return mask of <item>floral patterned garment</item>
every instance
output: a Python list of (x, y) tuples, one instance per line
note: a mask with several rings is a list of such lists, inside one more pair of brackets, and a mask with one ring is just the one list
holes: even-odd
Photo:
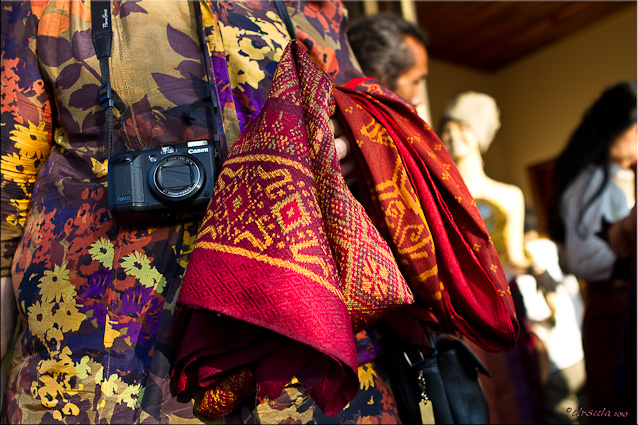
[(354, 399), (349, 402), (341, 412), (334, 416), (326, 416), (314, 402), (297, 379), (293, 379), (276, 399), (266, 399), (254, 409), (243, 407), (237, 410), (237, 422), (249, 424), (400, 424), (401, 422), (394, 399), (385, 367), (380, 363), (383, 355), (382, 336), (377, 331), (367, 330), (355, 333), (355, 345), (358, 356), (358, 368), (359, 390)]
[[(169, 367), (174, 351), (170, 337), (173, 309), (199, 223), (171, 223), (164, 226), (118, 227), (108, 211), (107, 165), (108, 155), (104, 114), (99, 104), (100, 68), (92, 45), (90, 2), (86, 1), (2, 1), (2, 181), (2, 274), (12, 276), (18, 302), (20, 329), (4, 399), (3, 420), (9, 423), (76, 423), (201, 422), (194, 416), (191, 402), (173, 399), (168, 391)], [(114, 127), (115, 150), (134, 149), (170, 142), (211, 138), (206, 103), (185, 119), (186, 106), (206, 96), (206, 74), (194, 14), (195, 1), (112, 1), (113, 49), (110, 63), (112, 84), (127, 108)], [(229, 147), (247, 122), (257, 114), (265, 101), (277, 62), (290, 37), (272, 1), (218, 1), (201, 3), (206, 37), (211, 59), (208, 68), (222, 106), (222, 117), (216, 123)], [(300, 41), (338, 85), (360, 75), (344, 37), (346, 21), (342, 3), (330, 2), (286, 2)]]

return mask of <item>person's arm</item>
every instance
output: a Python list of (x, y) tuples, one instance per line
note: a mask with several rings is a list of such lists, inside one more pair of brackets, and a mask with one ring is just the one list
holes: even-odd
[(11, 343), (15, 328), (17, 316), (16, 304), (12, 282), (10, 277), (1, 277), (0, 279), (1, 289), (0, 297), (1, 319), (0, 327), (1, 346), (0, 348), (2, 361), (0, 365), (4, 367), (4, 358)]
[(634, 206), (628, 216), (621, 220), (617, 221), (610, 226), (607, 236), (610, 248), (613, 252), (621, 258), (626, 258), (636, 255), (636, 233), (637, 229), (636, 216), (636, 206)]
[(43, 165), (48, 155), (53, 133), (51, 102), (40, 70), (38, 58), (36, 54), (36, 39), (39, 17), (43, 12), (31, 2), (1, 2), (2, 24), (2, 109), (0, 175), (1, 207), (0, 213), (1, 261), (1, 277), (10, 275), (11, 263), (27, 217), (31, 195), (39, 168)]
[(12, 342), (17, 320), (17, 311), (11, 277), (0, 277), (0, 367), (0, 403), (4, 397), (4, 387), (6, 382), (9, 365), (6, 364), (7, 354)]
[(603, 220), (615, 221), (627, 213), (625, 196), (614, 184), (607, 184), (602, 192), (584, 209), (585, 201), (591, 199), (602, 183), (605, 176), (601, 167), (593, 167), (582, 171), (572, 184), (562, 193), (560, 201), (560, 215), (565, 228), (565, 237), (563, 245), (563, 251), (568, 271), (580, 279), (587, 282), (603, 281), (611, 278), (618, 256), (611, 250), (605, 237), (601, 235)]
[(11, 276), (11, 264), (26, 221), (31, 195), (39, 168), (43, 165), (49, 152), (53, 132), (52, 128), (51, 105), (40, 70), (36, 52), (36, 36), (38, 28), (38, 20), (43, 10), (33, 10), (31, 2), (1, 2), (2, 22), (2, 109), (0, 172), (0, 208), (1, 284), (0, 315), (1, 321), (1, 351), (3, 363), (12, 340), (17, 318), (17, 306)]

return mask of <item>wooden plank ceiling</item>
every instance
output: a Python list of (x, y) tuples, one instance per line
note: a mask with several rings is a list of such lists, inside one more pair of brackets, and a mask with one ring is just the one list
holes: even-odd
[(631, 7), (635, 13), (636, 1), (415, 1), (419, 25), (427, 30), (430, 40), (428, 48), (429, 57), (487, 72), (494, 72), (552, 43), (623, 9)]

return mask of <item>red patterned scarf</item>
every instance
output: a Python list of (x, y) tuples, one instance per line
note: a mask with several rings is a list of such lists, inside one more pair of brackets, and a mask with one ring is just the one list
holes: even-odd
[[(475, 202), (447, 151), (438, 137), (424, 121), (419, 118), (413, 107), (380, 93), (364, 81), (352, 82), (366, 87), (367, 93), (347, 87), (334, 87), (334, 96), (346, 130), (350, 130), (350, 140), (356, 140), (354, 148), (365, 185), (361, 199), (373, 221), (389, 241), (404, 276), (418, 301), (412, 309), (425, 307), (442, 328), (449, 331), (458, 330), (478, 345), (489, 351), (505, 351), (513, 349), (519, 330), (509, 286), (496, 250)], [(420, 317), (427, 317), (427, 311), (419, 313)]]
[[(249, 125), (236, 142), (217, 180), (215, 191), (200, 229), (195, 249), (191, 255), (179, 298), (183, 337), (174, 380), (177, 391), (216, 384), (226, 374), (250, 366), (263, 396), (277, 397), (294, 375), (299, 379), (325, 413), (336, 414), (358, 391), (356, 354), (353, 332), (377, 321), (389, 311), (413, 302), (413, 296), (397, 265), (390, 248), (373, 225), (362, 206), (352, 196), (341, 175), (329, 121), (334, 104), (331, 81), (300, 47), (288, 47), (280, 61), (269, 97), (259, 116)], [(226, 390), (222, 398), (235, 397)], [(226, 405), (216, 414), (225, 414)]]
[[(441, 172), (450, 157), (434, 148), (415, 147), (435, 140), (419, 136), (428, 131), (424, 126), (394, 128), (396, 124), (381, 121), (382, 127), (369, 110), (384, 111), (375, 99), (345, 88), (333, 90), (328, 76), (319, 69), (301, 47), (293, 42), (286, 50), (276, 71), (270, 96), (259, 116), (242, 133), (224, 164), (187, 268), (178, 302), (182, 340), (172, 378), (176, 392), (209, 388), (197, 410), (209, 416), (224, 416), (257, 388), (259, 396), (277, 397), (292, 377), (298, 378), (321, 409), (330, 416), (338, 413), (358, 391), (357, 362), (352, 332), (367, 327), (398, 308), (413, 303), (413, 290), (419, 303), (439, 314), (474, 340), (484, 341), (493, 349), (511, 348), (519, 331), (505, 278), (479, 214), (453, 165)], [(376, 202), (372, 221), (360, 203), (355, 200), (342, 179), (329, 122), (336, 105), (361, 146), (361, 158), (378, 165), (366, 170)], [(374, 134), (387, 124), (387, 133), (411, 142), (398, 144)], [(427, 164), (417, 155), (440, 154), (446, 161), (427, 158)], [(437, 174), (414, 177), (415, 170), (429, 172), (432, 165)], [(391, 187), (394, 176), (400, 180), (395, 191), (383, 189)], [(400, 120), (399, 114), (386, 112), (390, 120)], [(398, 161), (397, 152), (405, 156), (405, 166)], [(398, 203), (391, 193), (407, 197)], [(436, 214), (423, 213), (426, 208), (436, 210)], [(451, 179), (448, 185), (440, 184), (445, 178)], [(378, 145), (370, 151), (366, 145)], [(455, 249), (462, 249), (457, 259)]]

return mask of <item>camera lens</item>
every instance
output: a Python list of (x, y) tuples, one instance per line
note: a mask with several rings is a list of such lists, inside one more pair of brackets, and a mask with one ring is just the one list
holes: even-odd
[(196, 194), (202, 186), (204, 182), (204, 175), (202, 166), (196, 158), (180, 155), (171, 155), (161, 160), (151, 169), (150, 184), (156, 195), (165, 200), (172, 201), (182, 201), (188, 199)]

